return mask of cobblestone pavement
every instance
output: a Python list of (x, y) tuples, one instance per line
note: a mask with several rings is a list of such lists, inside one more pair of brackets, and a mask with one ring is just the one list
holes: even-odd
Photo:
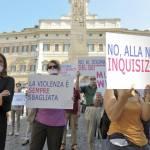
[[(7, 136), (6, 145), (6, 150), (29, 150), (29, 145), (25, 146), (22, 146), (21, 144), (23, 140), (23, 136), (24, 137), (27, 125), (26, 119), (25, 118), (21, 120), (21, 128), (20, 135), (18, 136)], [(78, 149), (81, 150), (87, 150), (87, 142), (85, 128), (85, 123), (84, 116), (82, 113), (79, 119), (78, 126)], [(95, 141), (95, 150), (101, 150), (101, 147), (100, 140), (96, 138)], [(66, 150), (71, 150), (71, 146), (70, 142), (71, 138), (68, 133), (67, 140)], [(10, 132), (10, 126), (8, 126), (8, 132)], [(47, 148), (45, 144), (44, 150), (47, 150)]]

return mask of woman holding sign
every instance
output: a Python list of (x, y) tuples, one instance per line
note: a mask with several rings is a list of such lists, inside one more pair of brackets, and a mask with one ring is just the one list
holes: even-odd
[(106, 150), (149, 150), (148, 141), (144, 133), (144, 129), (143, 127), (142, 120), (146, 121), (150, 119), (150, 91), (149, 89), (146, 95), (145, 102), (140, 102), (139, 97), (139, 95), (135, 93), (133, 89), (129, 90), (117, 90), (118, 92), (118, 96), (117, 100), (114, 94), (114, 90), (110, 90), (106, 90), (104, 98), (104, 105), (106, 112), (108, 116), (111, 121), (108, 133), (108, 141)]
[(14, 92), (14, 79), (11, 77), (7, 76), (7, 62), (5, 56), (0, 53), (0, 150), (4, 150), (5, 146), (6, 135), (7, 127), (7, 112), (10, 111), (11, 107), (11, 104)]
[[(35, 119), (32, 125), (32, 132), (31, 139), (30, 150), (42, 150), (44, 146), (46, 140), (47, 140), (48, 150), (59, 150), (59, 148), (60, 148), (63, 135), (64, 128), (66, 124), (65, 113), (64, 109), (38, 109), (36, 114)], [(60, 71), (60, 65), (56, 60), (52, 60), (48, 63), (47, 68), (47, 70), (50, 75), (58, 75)]]

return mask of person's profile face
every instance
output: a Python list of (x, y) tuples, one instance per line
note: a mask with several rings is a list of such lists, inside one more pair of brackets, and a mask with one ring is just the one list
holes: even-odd
[(90, 77), (90, 85), (92, 86), (96, 86), (96, 78), (94, 77)]
[(4, 61), (3, 57), (0, 56), (0, 72), (1, 74), (4, 70)]
[(17, 89), (18, 88), (22, 86), (19, 84), (16, 85)]

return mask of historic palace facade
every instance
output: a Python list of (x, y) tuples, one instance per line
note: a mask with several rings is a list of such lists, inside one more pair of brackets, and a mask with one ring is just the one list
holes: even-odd
[(105, 32), (114, 32), (138, 35), (146, 35), (150, 36), (150, 31), (148, 30), (143, 31), (135, 30), (131, 30), (125, 29), (120, 27), (120, 19), (116, 18), (110, 19), (98, 19), (96, 15), (90, 15), (88, 12), (88, 0), (69, 0), (72, 10), (71, 15), (64, 16), (57, 20), (40, 20), (38, 25), (32, 28), (24, 28), (22, 31), (18, 32), (13, 31), (8, 33), (4, 32), (0, 34), (0, 52), (4, 54), (7, 58), (8, 64), (8, 74), (15, 77), (16, 82), (27, 83), (28, 76), (29, 74), (38, 73), (46, 71), (46, 65), (48, 61), (52, 59), (58, 59), (61, 63), (69, 61), (69, 57), (71, 59), (77, 56), (105, 56)]

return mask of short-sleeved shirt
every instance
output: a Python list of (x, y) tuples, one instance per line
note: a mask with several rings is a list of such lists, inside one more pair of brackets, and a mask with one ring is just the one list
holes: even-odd
[(93, 104), (93, 98), (96, 92), (97, 88), (96, 87), (94, 88), (89, 85), (85, 86), (80, 87), (80, 92), (83, 93), (84, 93), (86, 101), (86, 104), (89, 105)]
[(64, 126), (66, 125), (65, 110), (63, 109), (38, 109), (35, 120), (45, 125), (50, 126)]

